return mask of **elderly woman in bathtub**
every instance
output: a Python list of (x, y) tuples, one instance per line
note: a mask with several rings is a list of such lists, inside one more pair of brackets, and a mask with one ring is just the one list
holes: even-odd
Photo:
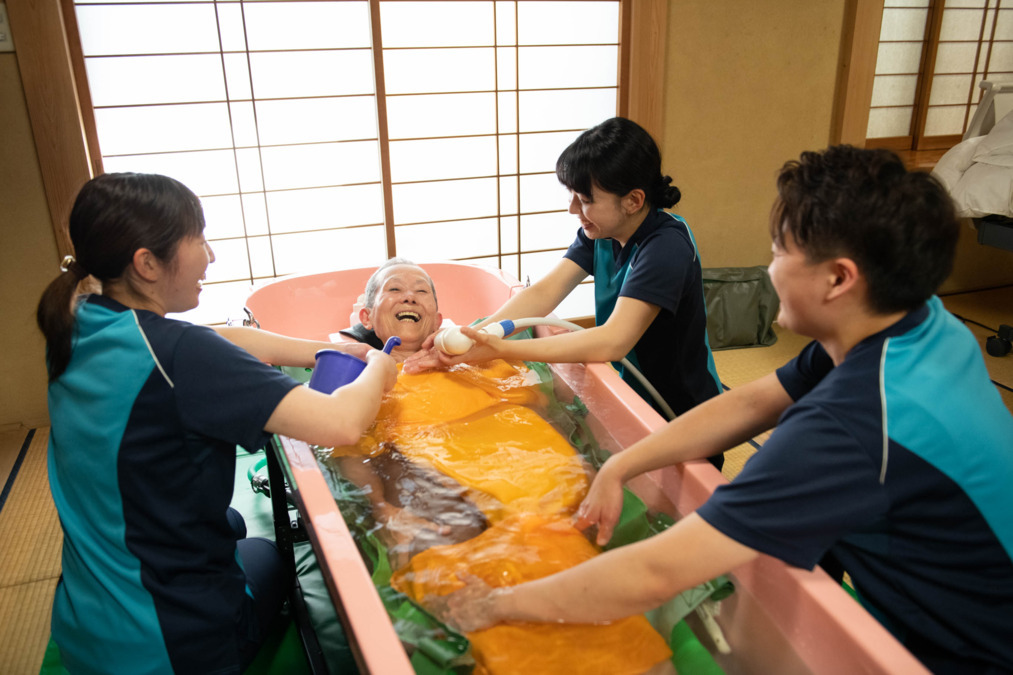
[[(334, 448), (331, 453), (343, 476), (366, 490), (378, 528), (376, 535), (387, 547), (393, 574), (390, 585), (416, 600), (442, 591), (462, 573), (509, 578), (512, 584), (534, 579), (568, 568), (596, 555), (599, 551), (573, 524), (573, 514), (587, 492), (590, 476), (588, 465), (567, 440), (536, 412), (547, 403), (537, 375), (523, 364), (496, 360), (480, 365), (460, 365), (417, 374), (401, 374), (394, 389), (385, 398), (375, 422), (356, 445)], [(669, 646), (640, 615), (608, 625), (497, 627), (468, 635), (474, 656), (486, 672), (557, 672), (572, 659), (596, 663), (602, 673), (668, 672)], [(382, 265), (368, 282), (358, 325), (341, 334), (379, 347), (393, 334), (402, 339), (399, 361), (412, 354), (442, 323), (432, 281), (423, 269), (403, 259), (393, 259)]]
[[(461, 463), (473, 464), (473, 456), (458, 456), (451, 462), (438, 462), (440, 471), (432, 471), (430, 458), (416, 457), (411, 461), (390, 440), (397, 435), (392, 426), (423, 423), (432, 425), (473, 415), (504, 399), (519, 404), (537, 404), (537, 377), (522, 366), (498, 361), (479, 367), (456, 368), (452, 373), (445, 368), (416, 375), (402, 375), (398, 391), (392, 392), (373, 430), (355, 450), (338, 448), (334, 454), (343, 475), (368, 493), (374, 517), (383, 527), (379, 535), (390, 551), (392, 568), (402, 567), (413, 555), (434, 545), (464, 541), (478, 535), (489, 524), (485, 514), (475, 504), (491, 493), (505, 500), (502, 489), (470, 490), (482, 478), (461, 473)], [(390, 258), (368, 280), (358, 313), (360, 323), (339, 333), (379, 349), (394, 334), (402, 341), (390, 354), (399, 362), (418, 352), (426, 338), (438, 331), (442, 323), (434, 285), (426, 270), (404, 258)], [(566, 455), (573, 455), (582, 477), (587, 472), (567, 444)], [(533, 489), (541, 497), (552, 490), (551, 485)], [(543, 477), (550, 467), (533, 465)], [(432, 364), (443, 366), (434, 356)], [(527, 492), (533, 488), (529, 485), (520, 491)], [(482, 441), (472, 437), (472, 445)]]
[[(445, 477), (409, 461), (396, 449), (388, 448), (386, 452), (373, 455), (348, 454), (338, 460), (342, 474), (357, 485), (367, 489), (374, 517), (383, 527), (378, 535), (388, 548), (393, 566), (398, 567), (416, 553), (435, 544), (466, 540), (485, 529), (486, 520), (476, 509), (468, 509), (462, 497), (464, 489)], [(357, 312), (359, 323), (339, 332), (344, 336), (380, 349), (391, 336), (398, 336), (402, 342), (390, 352), (398, 363), (418, 351), (426, 338), (438, 331), (442, 323), (434, 283), (424, 269), (407, 259), (396, 257), (388, 260), (371, 276), (360, 299), (362, 305)]]
[(362, 304), (357, 313), (359, 323), (339, 333), (353, 340), (367, 344), (377, 349), (382, 349), (387, 338), (397, 335), (402, 343), (391, 351), (391, 355), (399, 362), (416, 353), (426, 338), (438, 331), (443, 319), (439, 311), (435, 287), (431, 278), (422, 268), (405, 258), (396, 257), (390, 259), (378, 268), (369, 279), (360, 300)]

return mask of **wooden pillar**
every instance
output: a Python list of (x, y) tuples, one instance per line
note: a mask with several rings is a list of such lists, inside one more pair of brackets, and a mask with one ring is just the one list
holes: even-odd
[(883, 0), (846, 0), (843, 25), (830, 144), (846, 143), (860, 147), (865, 146), (883, 13)]

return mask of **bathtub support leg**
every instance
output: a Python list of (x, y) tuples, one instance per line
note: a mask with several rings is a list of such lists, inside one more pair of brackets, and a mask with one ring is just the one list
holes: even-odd
[(292, 580), (288, 596), (290, 613), (298, 631), (311, 675), (326, 675), (329, 671), (321, 648), (312, 624), (296, 570), (294, 544), (308, 539), (296, 516), (290, 515), (286, 486), (286, 478), (277, 454), (283, 451), (273, 438), (265, 450), (269, 484), (272, 488), (270, 492), (277, 547), (282, 556)]

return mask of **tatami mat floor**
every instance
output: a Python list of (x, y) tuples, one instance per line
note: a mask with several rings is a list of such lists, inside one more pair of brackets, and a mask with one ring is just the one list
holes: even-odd
[[(61, 530), (50, 495), (46, 470), (46, 451), (49, 429), (41, 428), (33, 431), (25, 429), (0, 432), (0, 485), (4, 485), (0, 508), (0, 675), (34, 675), (38, 674), (49, 635), (50, 605), (60, 569)], [(773, 371), (794, 356), (808, 340), (775, 326), (779, 339), (773, 346), (721, 351), (714, 354), (718, 372), (727, 387), (733, 388)], [(983, 345), (1002, 323), (1013, 324), (1013, 286), (1000, 289), (947, 296), (942, 299), (950, 311), (966, 320), (968, 327)], [(997, 358), (985, 355), (985, 362), (1008, 408), (1013, 412), (1013, 355)], [(724, 473), (729, 479), (738, 474), (745, 462), (757, 449), (751, 444), (744, 444), (727, 452)], [(762, 445), (765, 435), (753, 440)]]
[(60, 571), (60, 551), (62, 535), (50, 493), (46, 469), (46, 451), (48, 440), (48, 427), (29, 432), (5, 434), (0, 438), (6, 445), (0, 456), (7, 457), (12, 446), (20, 460), (15, 480), (9, 481), (5, 475), (3, 480), (10, 488), (0, 511), (0, 673), (12, 675), (38, 674), (49, 635), (49, 624), (53, 594)]
[[(721, 382), (730, 390), (768, 374), (794, 357), (809, 340), (775, 325), (774, 329), (778, 339), (772, 346), (722, 350), (714, 353), (715, 362)], [(725, 461), (722, 472), (729, 480), (738, 475), (748, 458), (756, 452), (756, 445), (746, 443), (725, 452)], [(761, 446), (769, 432), (752, 440), (756, 444)]]

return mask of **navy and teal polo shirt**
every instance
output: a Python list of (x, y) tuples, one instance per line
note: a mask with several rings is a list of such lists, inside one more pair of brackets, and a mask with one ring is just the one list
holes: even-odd
[(885, 330), (860, 342), (836, 368), (820, 344), (813, 342), (776, 374), (795, 403), (783, 414), (775, 431), (732, 483), (718, 488), (697, 513), (715, 528), (743, 544), (798, 567), (812, 569), (829, 551), (850, 575), (864, 604), (934, 672), (1005, 672), (1013, 666), (1013, 418), (989, 379), (977, 341), (942, 305), (936, 297)]
[(52, 631), (65, 664), (72, 673), (239, 672), (237, 624), (247, 588), (226, 514), (233, 493), (236, 445), (252, 451), (263, 447), (269, 438), (263, 427), (280, 401), (297, 383), (216, 334), (210, 329), (127, 308), (103, 296), (88, 296), (78, 305), (72, 356), (67, 370), (49, 385), (50, 418), (49, 479), (64, 532), (61, 580), (54, 601)]
[[(659, 314), (637, 342), (628, 358), (648, 379), (677, 415), (718, 394), (721, 390), (706, 334), (706, 306), (703, 291), (701, 264), (693, 236), (685, 220), (660, 209), (651, 211), (624, 247), (612, 239), (591, 240), (579, 229), (576, 238), (564, 255), (594, 277), (596, 301), (596, 325), (602, 325), (609, 318), (619, 297), (629, 297), (660, 307)], [(616, 364), (624, 378), (647, 402), (655, 405), (653, 400), (633, 377)]]

